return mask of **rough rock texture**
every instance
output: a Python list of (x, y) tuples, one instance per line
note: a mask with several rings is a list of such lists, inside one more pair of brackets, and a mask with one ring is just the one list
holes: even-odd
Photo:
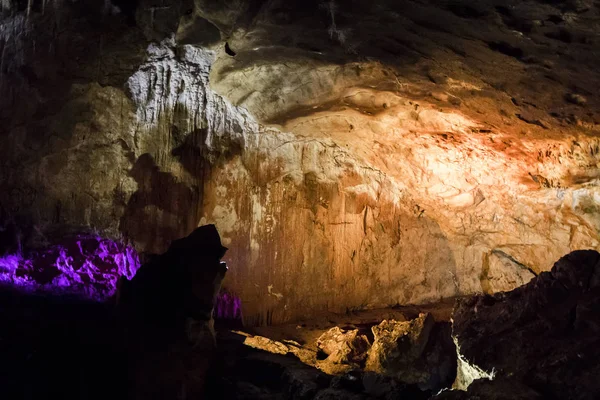
[(360, 334), (358, 329), (348, 330), (343, 330), (338, 327), (333, 327), (318, 338), (316, 346), (322, 353), (326, 355), (326, 358), (317, 364), (320, 369), (328, 373), (332, 373), (335, 370), (341, 371), (342, 370), (348, 371), (359, 368), (366, 362), (367, 353), (371, 345), (368, 339), (364, 334)]
[(187, 235), (200, 224), (215, 223), (230, 250), (227, 260), (232, 268), (224, 285), (243, 301), (243, 319), (251, 325), (281, 322), (320, 312), (435, 301), (463, 294), (509, 290), (550, 268), (554, 259), (574, 249), (599, 248), (598, 134), (600, 103), (598, 5), (590, 1), (443, 0), (385, 1), (197, 1), (2, 1), (0, 6), (0, 225), (16, 223), (24, 247), (36, 246), (58, 226), (77, 233), (94, 229), (114, 239), (123, 236), (143, 252), (162, 253), (173, 239)]
[[(211, 318), (213, 304), (225, 271), (219, 260), (224, 251), (214, 226), (204, 226), (197, 229), (189, 236), (172, 243), (168, 252), (143, 265), (128, 286), (121, 280), (119, 307), (113, 305), (64, 296), (62, 292), (36, 293), (22, 293), (12, 288), (0, 287), (0, 354), (3, 361), (0, 366), (0, 398), (17, 400), (50, 398), (74, 400), (88, 399), (93, 400), (109, 399), (122, 400), (147, 399), (205, 398), (204, 380), (214, 352), (215, 339)], [(98, 262), (101, 254), (97, 250), (112, 242), (80, 239), (80, 248), (86, 249), (79, 256), (89, 256), (88, 261)], [(70, 264), (77, 266), (82, 260), (73, 257)], [(106, 271), (106, 279), (117, 277)], [(88, 265), (83, 274), (92, 269)]]
[(430, 393), (422, 391), (415, 386), (405, 385), (391, 378), (379, 376), (371, 373), (354, 372), (333, 377), (302, 363), (293, 356), (263, 352), (252, 346), (247, 348), (248, 335), (239, 336), (232, 332), (223, 332), (219, 336), (219, 354), (218, 361), (211, 370), (208, 388), (213, 398), (266, 400), (274, 399), (283, 400), (344, 399), (348, 400), (371, 399), (391, 399), (405, 398), (417, 400), (430, 398)]
[[(544, 272), (527, 284), (510, 292), (487, 296), (478, 296), (458, 302), (454, 315), (453, 330), (458, 339), (461, 352), (467, 360), (488, 371), (495, 369), (497, 378), (510, 380), (530, 388), (530, 393), (538, 393), (543, 399), (597, 399), (600, 395), (600, 367), (597, 361), (600, 347), (600, 254), (594, 251), (576, 251), (560, 259), (549, 272)], [(512, 384), (482, 384), (480, 389), (491, 387), (484, 399), (510, 398)], [(491, 393), (500, 389), (508, 391), (495, 397)], [(522, 398), (536, 398), (531, 396)]]
[(365, 370), (392, 377), (403, 383), (412, 384), (417, 384), (423, 389), (436, 391), (445, 387), (454, 380), (454, 375), (456, 364), (450, 341), (449, 331), (441, 329), (429, 314), (421, 314), (418, 318), (405, 322), (399, 322), (392, 320), (382, 322), (372, 328), (374, 336), (373, 344), (368, 353)]
[(117, 283), (120, 277), (132, 278), (140, 266), (137, 252), (130, 246), (94, 235), (76, 235), (55, 240), (44, 247), (27, 253), (19, 252), (15, 254), (7, 254), (0, 257), (0, 289), (15, 288), (22, 292), (42, 294), (63, 295), (98, 301), (105, 301), (114, 295), (117, 287)]

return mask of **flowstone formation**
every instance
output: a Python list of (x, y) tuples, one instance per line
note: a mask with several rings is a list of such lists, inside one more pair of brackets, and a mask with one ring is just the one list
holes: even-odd
[(229, 250), (226, 261), (233, 267), (224, 284), (234, 298), (242, 298), (244, 320), (251, 325), (278, 323), (317, 313), (432, 302), (471, 293), (508, 291), (550, 269), (554, 260), (573, 250), (599, 248), (598, 137), (600, 80), (597, 73), (599, 5), (590, 1), (445, 0), (441, 1), (203, 1), (4, 1), (0, 7), (0, 226), (18, 225), (24, 249), (35, 248), (40, 238), (59, 227), (74, 232), (98, 231), (104, 238), (126, 238), (142, 253), (161, 254), (172, 240), (185, 236), (200, 225), (214, 222)]

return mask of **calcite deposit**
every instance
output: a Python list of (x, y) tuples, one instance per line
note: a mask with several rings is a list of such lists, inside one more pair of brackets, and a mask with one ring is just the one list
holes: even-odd
[(132, 244), (142, 255), (163, 253), (171, 240), (185, 236), (201, 225), (214, 222), (229, 250), (226, 257), (230, 270), (223, 286), (241, 302), (243, 320), (250, 325), (278, 323), (320, 313), (435, 301), (460, 295), (506, 291), (526, 283), (572, 249), (599, 249), (599, 148), (599, 6), (593, 1), (444, 0), (370, 1), (153, 0), (125, 1), (5, 0), (0, 3), (0, 226), (18, 225), (18, 246), (2, 244), (2, 252), (11, 256), (21, 248), (38, 248), (56, 231), (91, 232)]

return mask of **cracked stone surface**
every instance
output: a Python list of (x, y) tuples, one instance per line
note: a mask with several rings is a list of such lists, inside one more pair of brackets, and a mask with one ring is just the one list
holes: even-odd
[(39, 0), (20, 2), (6, 0), (0, 3), (0, 224), (18, 224), (21, 247), (3, 240), (0, 252), (8, 254), (37, 246), (53, 234), (93, 232), (130, 241), (141, 253), (161, 253), (172, 239), (185, 236), (200, 224), (216, 223), (227, 248), (230, 271), (224, 285), (242, 299), (244, 320), (251, 325), (283, 322), (322, 312), (433, 302), (460, 295), (511, 290), (552, 267), (552, 262), (573, 249), (598, 249), (600, 132), (598, 62), (600, 8), (593, 1), (444, 0), (319, 2), (176, 0), (140, 0), (134, 8), (124, 2)]

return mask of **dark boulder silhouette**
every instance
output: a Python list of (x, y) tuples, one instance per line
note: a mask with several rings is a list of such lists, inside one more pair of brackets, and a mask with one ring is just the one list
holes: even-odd
[(219, 234), (213, 224), (197, 228), (189, 236), (173, 241), (166, 253), (154, 257), (140, 268), (133, 280), (121, 279), (118, 297), (118, 303), (127, 331), (127, 341), (132, 352), (131, 373), (132, 391), (131, 398), (142, 399), (152, 399), (195, 398), (203, 398), (204, 377), (209, 367), (215, 346), (215, 337), (212, 313), (227, 267), (221, 260), (227, 249), (221, 245)]
[[(600, 252), (588, 250), (572, 252), (556, 262), (551, 271), (542, 273), (527, 284), (509, 292), (461, 299), (457, 302), (453, 317), (453, 330), (458, 339), (461, 351), (467, 360), (488, 371), (495, 370), (496, 379), (513, 383), (494, 386), (495, 396), (482, 395), (480, 391), (484, 386), (476, 385), (468, 390), (483, 399), (518, 398), (513, 391), (513, 397), (499, 395), (498, 387), (507, 388), (526, 385), (529, 389), (519, 391), (527, 394), (526, 398), (536, 398), (535, 392), (543, 399), (596, 399), (600, 398), (600, 321)], [(450, 398), (471, 398), (466, 394), (462, 397), (456, 392)]]

